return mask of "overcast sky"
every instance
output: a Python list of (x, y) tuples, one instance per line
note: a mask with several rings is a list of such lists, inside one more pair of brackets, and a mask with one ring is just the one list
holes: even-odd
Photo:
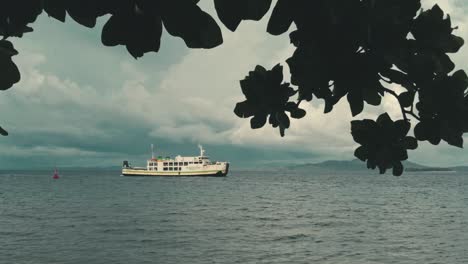
[[(20, 54), (14, 58), (22, 74), (22, 82), (0, 95), (0, 125), (10, 132), (10, 136), (0, 138), (0, 167), (5, 168), (19, 168), (57, 166), (118, 166), (126, 159), (141, 164), (149, 154), (149, 144), (154, 143), (160, 155), (189, 155), (198, 153), (197, 144), (202, 143), (214, 159), (228, 160), (241, 166), (279, 162), (305, 163), (333, 159), (353, 159), (353, 151), (356, 146), (349, 132), (352, 118), (346, 100), (339, 104), (331, 114), (324, 115), (321, 101), (303, 105), (309, 114), (303, 120), (294, 120), (285, 138), (281, 138), (277, 130), (270, 127), (251, 131), (248, 120), (238, 119), (233, 113), (235, 103), (244, 100), (238, 82), (259, 63), (269, 69), (279, 62), (285, 65), (284, 70), (289, 75), (285, 61), (293, 52), (286, 34), (280, 37), (269, 36), (266, 32), (267, 15), (261, 22), (244, 22), (234, 34), (223, 27), (224, 45), (212, 50), (189, 50), (180, 39), (164, 34), (160, 52), (147, 54), (139, 60), (134, 60), (122, 46), (111, 48), (103, 46), (99, 39), (104, 17), (95, 29), (84, 28), (68, 18), (65, 24), (42, 15), (33, 26), (36, 31), (13, 41)], [(468, 151), (450, 147), (443, 143), (438, 148), (423, 143), (418, 150), (410, 152), (410, 159), (424, 164), (439, 165), (468, 165)], [(464, 0), (423, 0), (424, 6), (429, 9), (436, 1), (446, 11), (450, 13), (455, 25), (460, 26), (457, 34), (468, 40), (468, 7)], [(394, 100), (390, 98), (379, 108), (367, 106), (366, 112), (356, 118), (374, 118), (384, 111), (388, 111), (394, 119), (401, 117)], [(468, 70), (468, 50), (465, 46), (460, 53), (452, 57), (459, 68)], [(200, 4), (213, 15), (212, 1), (204, 0)]]

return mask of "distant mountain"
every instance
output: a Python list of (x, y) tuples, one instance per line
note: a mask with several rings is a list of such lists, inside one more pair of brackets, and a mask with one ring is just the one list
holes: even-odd
[(458, 171), (468, 172), (468, 166), (458, 166), (454, 167), (451, 167), (453, 170)]
[[(357, 159), (352, 160), (330, 160), (318, 163), (308, 163), (304, 164), (292, 165), (287, 166), (288, 169), (303, 170), (322, 170), (345, 171), (364, 171), (368, 170), (365, 162), (363, 162)], [(468, 167), (463, 166), (455, 167), (443, 167), (445, 168), (437, 167), (432, 167), (424, 165), (409, 161), (403, 161), (403, 164), (406, 170), (411, 171), (468, 171)]]

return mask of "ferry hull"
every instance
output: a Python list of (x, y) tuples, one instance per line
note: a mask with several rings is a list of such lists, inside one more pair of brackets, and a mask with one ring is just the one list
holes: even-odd
[(176, 171), (172, 172), (162, 171), (153, 171), (133, 169), (122, 169), (122, 176), (133, 177), (226, 177), (228, 173), (229, 169), (229, 163), (224, 170), (212, 171)]

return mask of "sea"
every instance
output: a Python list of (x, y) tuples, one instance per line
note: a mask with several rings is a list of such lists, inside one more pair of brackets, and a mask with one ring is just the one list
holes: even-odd
[(347, 263), (422, 263), (427, 264), (444, 263), (468, 263), (468, 173), (432, 172), (407, 173), (400, 177), (395, 177), (390, 174), (380, 175), (375, 172), (318, 172), (292, 169), (242, 170), (234, 168), (226, 178), (185, 178), (123, 177), (118, 170), (60, 170), (60, 180), (52, 179), (53, 171), (0, 171), (0, 263), (30, 264), (143, 263)]

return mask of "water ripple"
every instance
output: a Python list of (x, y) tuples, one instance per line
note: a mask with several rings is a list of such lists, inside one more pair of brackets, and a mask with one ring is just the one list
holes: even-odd
[(135, 178), (119, 177), (119, 172), (68, 172), (58, 181), (51, 181), (49, 173), (33, 172), (0, 172), (0, 263), (39, 264), (59, 263), (63, 264), (98, 263), (293, 263), (412, 263), (468, 263), (466, 248), (468, 241), (468, 206), (468, 178), (463, 175), (408, 175), (398, 179), (391, 177), (376, 177), (370, 174), (360, 175), (308, 174), (283, 170), (265, 172), (255, 171), (234, 172), (224, 179), (186, 178), (182, 179), (156, 178)]

